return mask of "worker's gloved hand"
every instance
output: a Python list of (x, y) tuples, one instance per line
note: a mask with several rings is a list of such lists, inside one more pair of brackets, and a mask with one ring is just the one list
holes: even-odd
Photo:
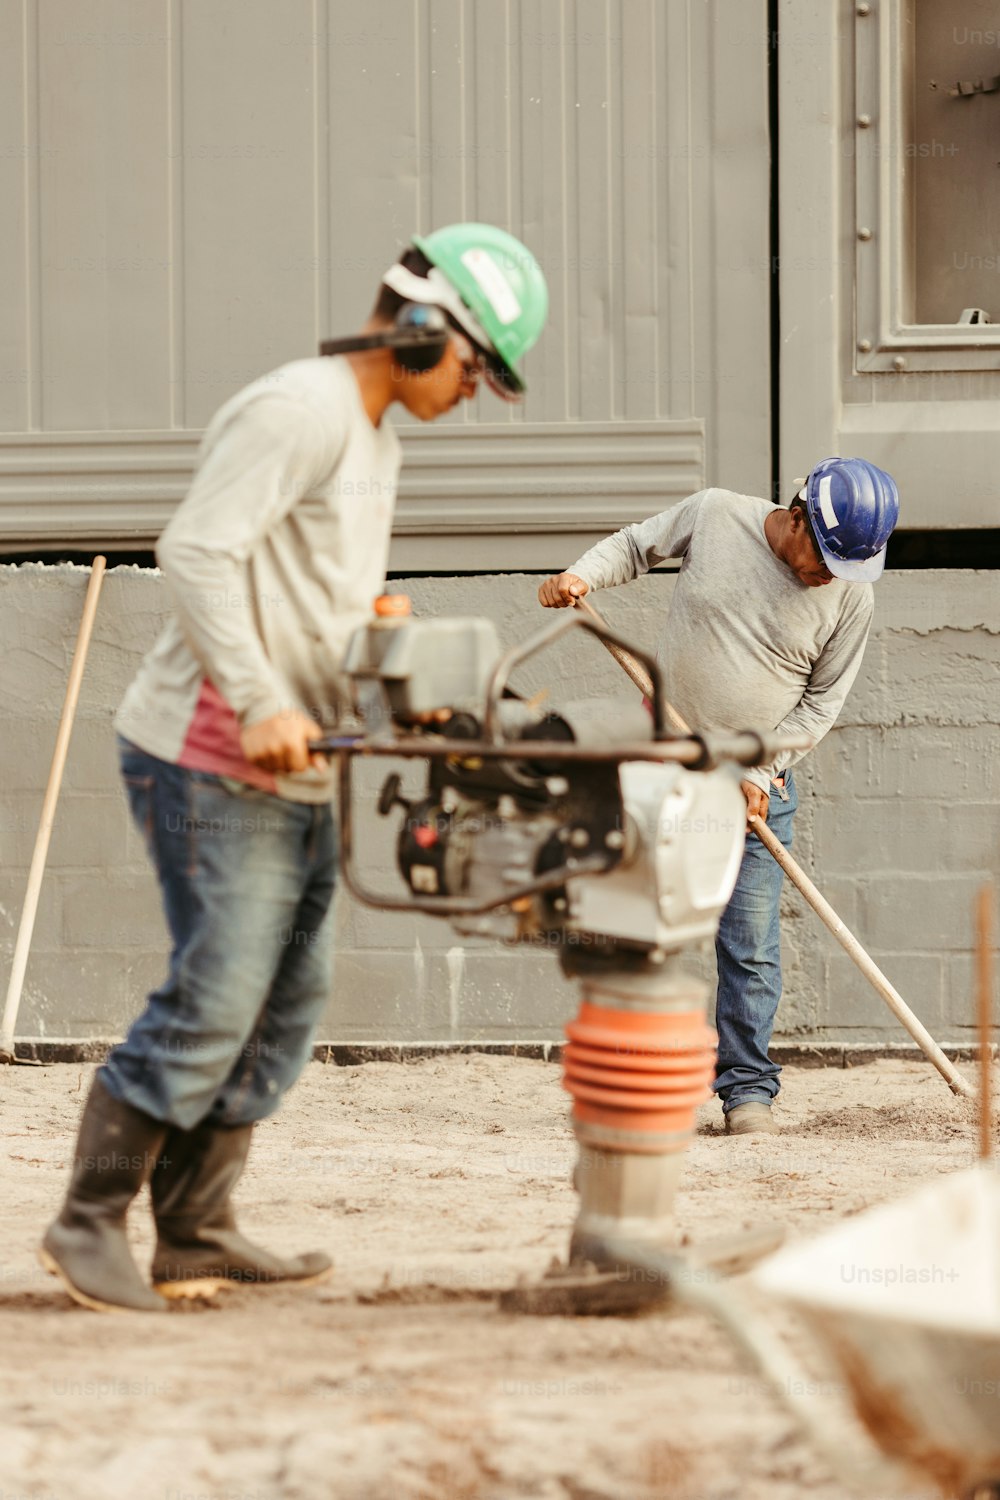
[(581, 597), (589, 591), (589, 585), (582, 579), (571, 573), (565, 572), (545, 580), (538, 590), (538, 598), (543, 607), (560, 608), (572, 606), (577, 598)]
[(241, 733), (241, 747), (248, 760), (265, 770), (274, 773), (303, 772), (311, 766), (327, 771), (329, 764), (328, 759), (321, 754), (310, 755), (309, 743), (322, 737), (322, 729), (304, 713), (294, 710), (264, 719), (244, 729)]
[(760, 817), (762, 821), (766, 821), (769, 807), (769, 795), (752, 782), (744, 780), (741, 784), (741, 789), (746, 799), (747, 805), (748, 831), (752, 831), (749, 825), (749, 818), (756, 816)]

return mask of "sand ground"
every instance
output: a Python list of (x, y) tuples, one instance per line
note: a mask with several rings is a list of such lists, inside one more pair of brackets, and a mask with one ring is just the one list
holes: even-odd
[[(527, 1318), (499, 1312), (491, 1294), (564, 1254), (575, 1201), (569, 1178), (575, 1152), (557, 1065), (475, 1054), (346, 1068), (312, 1064), (278, 1116), (260, 1127), (240, 1195), (242, 1225), (280, 1250), (326, 1246), (338, 1260), (335, 1280), (306, 1292), (229, 1290), (209, 1305), (186, 1305), (165, 1316), (97, 1315), (77, 1308), (34, 1262), (35, 1243), (62, 1192), (78, 1113), (93, 1070), (88, 1066), (0, 1069), (0, 1500), (508, 1500), (800, 1500), (844, 1500), (849, 1492), (718, 1328), (692, 1312), (663, 1311), (637, 1318)], [(725, 1138), (716, 1105), (706, 1107), (677, 1202), (679, 1226), (694, 1240), (775, 1221), (799, 1237), (973, 1160), (974, 1118), (928, 1066), (885, 1061), (849, 1070), (786, 1069), (774, 1137)], [(138, 1256), (149, 1253), (148, 1210), (143, 1199), (132, 1210)], [(837, 1399), (837, 1383), (818, 1371), (814, 1397)]]

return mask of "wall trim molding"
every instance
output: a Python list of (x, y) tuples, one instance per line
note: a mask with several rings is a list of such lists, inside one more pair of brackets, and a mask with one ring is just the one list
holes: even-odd
[[(655, 512), (705, 485), (705, 423), (695, 418), (652, 422), (515, 423), (400, 429), (404, 459), (394, 532), (401, 537), (600, 534)], [(18, 549), (92, 543), (136, 546), (151, 542), (159, 534), (189, 485), (201, 432), (169, 431), (18, 433), (0, 434), (0, 545)]]

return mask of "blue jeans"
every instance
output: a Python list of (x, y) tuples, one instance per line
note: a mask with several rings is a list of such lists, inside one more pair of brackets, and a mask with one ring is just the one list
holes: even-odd
[(157, 871), (172, 945), (168, 974), (122, 1042), (112, 1050), (99, 1075), (108, 1092), (154, 1118), (186, 1131), (207, 1119), (223, 1127), (249, 1124), (272, 1114), (310, 1056), (316, 1027), (330, 995), (333, 959), (332, 906), (337, 866), (337, 845), (331, 806), (296, 804), (243, 784), (167, 763), (119, 739), (121, 768), (132, 812)]
[[(716, 944), (718, 971), (716, 1018), (719, 1046), (715, 1092), (722, 1098), (724, 1113), (747, 1102), (770, 1102), (779, 1091), (780, 1067), (769, 1060), (768, 1049), (782, 989), (780, 958), (779, 902), (783, 876), (781, 868), (756, 837), (748, 833), (739, 875), (730, 901), (720, 921)], [(785, 847), (791, 849), (793, 816), (798, 802), (792, 774), (785, 772), (785, 789), (790, 800), (783, 801), (774, 786), (770, 791), (767, 825)]]

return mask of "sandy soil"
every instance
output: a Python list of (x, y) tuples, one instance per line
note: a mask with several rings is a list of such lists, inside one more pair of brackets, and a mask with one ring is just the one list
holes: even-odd
[[(476, 1055), (341, 1069), (312, 1064), (279, 1116), (261, 1127), (241, 1191), (242, 1223), (281, 1250), (326, 1245), (339, 1262), (333, 1282), (301, 1293), (232, 1289), (208, 1305), (186, 1305), (163, 1317), (93, 1314), (77, 1308), (33, 1262), (36, 1239), (59, 1199), (90, 1067), (0, 1068), (0, 1211), (4, 1252), (0, 1280), (0, 1497), (4, 1500), (373, 1500), (800, 1500), (842, 1500), (848, 1493), (721, 1332), (696, 1314), (666, 1311), (629, 1319), (521, 1318), (499, 1312), (490, 1294), (564, 1254), (575, 1202), (569, 1179), (574, 1151), (557, 1067), (540, 1062)], [(972, 1116), (928, 1066), (888, 1062), (847, 1070), (785, 1070), (777, 1136), (727, 1139), (719, 1131), (717, 1106), (706, 1107), (678, 1201), (679, 1226), (695, 1241), (752, 1224), (781, 1222), (792, 1236), (805, 1234), (971, 1161), (976, 1145)], [(138, 1254), (149, 1253), (148, 1214), (143, 1200), (132, 1210)], [(814, 1395), (836, 1399), (836, 1385), (820, 1372)]]

